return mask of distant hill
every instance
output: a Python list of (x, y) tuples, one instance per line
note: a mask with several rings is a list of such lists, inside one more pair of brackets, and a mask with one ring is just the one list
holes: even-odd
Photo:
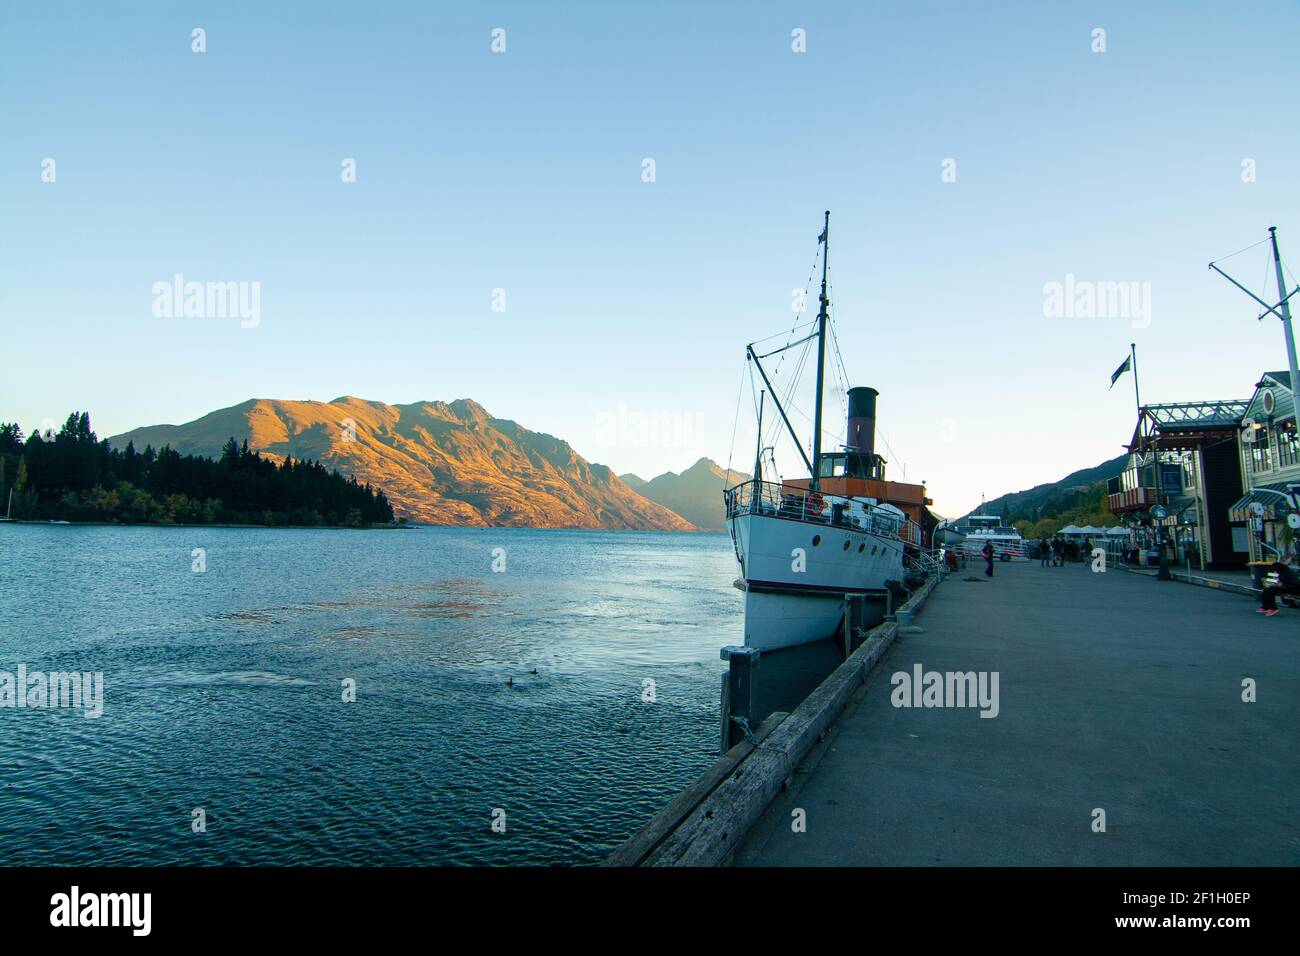
[[(1042, 484), (1027, 490), (1007, 494), (987, 502), (977, 510), (984, 513), (1001, 515), (1010, 523), (1025, 521), (1032, 525), (1042, 521), (1062, 525), (1067, 524), (1076, 514), (1087, 523), (1100, 523), (1105, 516), (1099, 508), (1098, 500), (1104, 490), (1098, 486), (1121, 472), (1128, 458), (1126, 453), (1096, 466), (1075, 471), (1056, 482)], [(1038, 532), (1051, 533), (1041, 527)], [(1112, 518), (1105, 523), (1115, 523)]]
[(740, 472), (726, 470), (708, 458), (703, 458), (681, 473), (666, 472), (646, 482), (633, 474), (620, 476), (624, 482), (645, 497), (660, 504), (686, 519), (699, 528), (720, 529), (725, 528), (725, 512), (722, 493), (724, 488), (749, 479), (750, 475)]
[(310, 459), (383, 489), (399, 517), (445, 525), (674, 530), (693, 530), (689, 521), (629, 487), (606, 466), (587, 462), (562, 440), (492, 416), (472, 399), (393, 405), (346, 396), (328, 402), (255, 399), (216, 411), (186, 424), (143, 427), (108, 439), (114, 447), (123, 448), (131, 441), (137, 450), (168, 445), (181, 453), (217, 458), (230, 437), (271, 459)]

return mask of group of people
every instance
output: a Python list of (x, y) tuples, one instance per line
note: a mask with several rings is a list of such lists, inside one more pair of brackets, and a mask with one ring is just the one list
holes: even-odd
[(1069, 541), (1057, 536), (1041, 540), (1037, 545), (1040, 562), (1040, 566), (1063, 566), (1067, 561), (1075, 562), (1088, 560), (1093, 549), (1091, 543), (1087, 539), (1083, 542)]
[[(1058, 535), (1038, 542), (1038, 548), (1041, 566), (1063, 566), (1066, 561), (1074, 562), (1088, 560), (1092, 551), (1092, 542), (1086, 539), (1082, 542), (1067, 541)], [(988, 539), (979, 553), (986, 563), (985, 576), (993, 577), (993, 563), (998, 554), (992, 541)]]

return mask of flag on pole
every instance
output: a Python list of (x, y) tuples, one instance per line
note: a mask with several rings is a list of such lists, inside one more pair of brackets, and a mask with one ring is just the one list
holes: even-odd
[(1132, 356), (1130, 354), (1119, 367), (1115, 370), (1110, 379), (1110, 388), (1112, 388), (1116, 381), (1126, 372), (1131, 370), (1131, 364)]

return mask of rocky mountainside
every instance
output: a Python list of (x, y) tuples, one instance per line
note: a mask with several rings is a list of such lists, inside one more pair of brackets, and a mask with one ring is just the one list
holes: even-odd
[(217, 457), (230, 437), (270, 457), (312, 459), (383, 489), (399, 515), (417, 521), (449, 525), (613, 529), (692, 530), (692, 524), (669, 508), (636, 492), (605, 466), (587, 462), (560, 438), (526, 429), (512, 420), (495, 418), (471, 399), (393, 405), (346, 396), (327, 402), (256, 399), (216, 411), (186, 424), (146, 426), (108, 439), (116, 447), (171, 446), (182, 453)]

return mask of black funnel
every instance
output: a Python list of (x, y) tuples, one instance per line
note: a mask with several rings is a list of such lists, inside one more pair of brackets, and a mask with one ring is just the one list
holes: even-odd
[(856, 387), (848, 390), (848, 405), (846, 446), (849, 451), (865, 455), (874, 454), (874, 435), (875, 429), (877, 390), (870, 387)]

